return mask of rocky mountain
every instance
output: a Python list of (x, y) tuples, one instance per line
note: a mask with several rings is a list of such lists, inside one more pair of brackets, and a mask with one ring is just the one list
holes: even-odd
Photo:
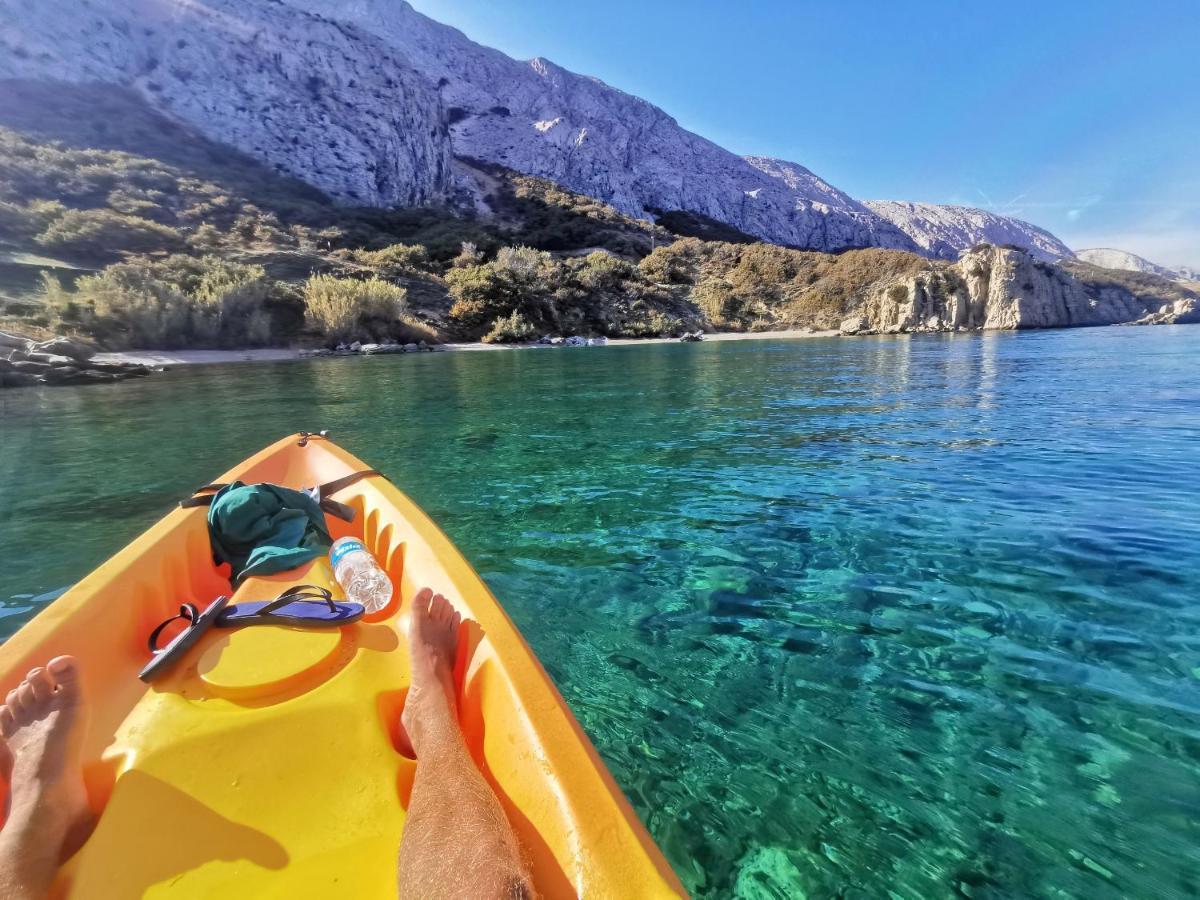
[(874, 286), (856, 313), (841, 324), (843, 334), (933, 332), (985, 329), (1018, 329), (1126, 324), (1164, 324), (1200, 322), (1200, 294), (1184, 289), (1171, 289), (1168, 283), (1152, 277), (1144, 281), (1122, 282), (1107, 278), (1104, 270), (1072, 261), (1066, 268), (1038, 260), (1029, 252), (994, 246), (985, 246), (965, 252), (954, 265), (944, 268), (934, 267)]
[(893, 201), (865, 201), (863, 206), (895, 225), (913, 240), (924, 254), (945, 259), (956, 259), (961, 251), (983, 243), (1015, 246), (1027, 249), (1036, 258), (1048, 261), (1073, 257), (1073, 252), (1064, 243), (1048, 231), (1018, 219), (999, 215), (978, 208)]
[(625, 214), (646, 218), (658, 211), (684, 210), (706, 216), (764, 240), (797, 247), (828, 250), (873, 246), (914, 249), (905, 234), (798, 166), (810, 179), (784, 180), (686, 130), (660, 108), (590, 77), (575, 74), (541, 57), (522, 62), (474, 42), (460, 32), (420, 14), (402, 0), (286, 0), (291, 4), (351, 23), (387, 43), (436, 86), (447, 116), (454, 153), (552, 180), (570, 189), (601, 199)]
[(1200, 271), (1185, 267), (1171, 268), (1159, 265), (1127, 251), (1109, 248), (1093, 248), (1076, 251), (1077, 258), (1093, 265), (1105, 268), (1146, 273), (1184, 282), (1200, 280)]
[(115, 84), (135, 91), (160, 111), (289, 175), (298, 177), (347, 205), (386, 206), (434, 205), (466, 196), (483, 209), (490, 185), (476, 177), (479, 167), (455, 166), (454, 157), (508, 167), (605, 201), (624, 214), (647, 219), (671, 212), (695, 213), (772, 243), (831, 252), (856, 247), (903, 248), (946, 259), (981, 241), (1024, 246), (1048, 260), (1071, 252), (1042, 229), (978, 210), (917, 204), (860, 203), (798, 164), (761, 157), (740, 157), (683, 128), (663, 109), (541, 58), (521, 62), (470, 40), (462, 33), (420, 14), (403, 0), (47, 0), (34, 6), (14, 0), (0, 0), (0, 78)]
[(262, 0), (206, 0), (204, 4), (178, 0), (49, 0), (34, 7), (14, 0), (0, 0), (0, 78), (111, 84), (132, 88), (153, 106), (213, 139), (242, 151), (284, 173), (294, 175), (346, 203), (406, 207), (442, 201), (450, 184), (451, 149), (437, 92), (390, 47), (368, 33), (296, 8)]

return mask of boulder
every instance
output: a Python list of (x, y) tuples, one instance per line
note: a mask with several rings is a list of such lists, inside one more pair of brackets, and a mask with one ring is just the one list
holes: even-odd
[(58, 337), (32, 345), (32, 352), (44, 353), (66, 357), (79, 362), (85, 362), (91, 359), (97, 352), (96, 348), (83, 342), (61, 337)]
[(868, 330), (869, 326), (867, 319), (863, 316), (853, 316), (842, 321), (839, 328), (840, 333), (844, 335), (856, 335)]
[(64, 365), (77, 365), (77, 361), (69, 357), (55, 354), (33, 351), (26, 353), (26, 361), (43, 363), (49, 365), (55, 366)]
[(410, 342), (410, 343), (405, 344), (403, 348), (405, 352), (417, 352), (420, 348), (418, 344)]
[(352, 352), (357, 352), (361, 351), (363, 345), (359, 341), (355, 341), (349, 345), (347, 349)]
[(80, 373), (80, 369), (75, 366), (65, 365), (50, 367), (44, 372), (41, 377), (42, 382), (48, 384), (61, 384), (72, 383), (72, 379)]
[(121, 376), (113, 373), (102, 372), (94, 369), (86, 369), (82, 370), (74, 370), (69, 374), (64, 376), (54, 383), (74, 385), (106, 383), (120, 380)]
[(0, 372), (0, 387), (6, 388), (32, 386), (39, 384), (39, 378), (37, 375), (15, 371), (9, 371), (7, 372)]
[(34, 342), (23, 337), (9, 333), (0, 331), (0, 348), (6, 348), (26, 352), (34, 346)]
[(21, 360), (11, 363), (13, 371), (37, 375), (43, 374), (51, 368), (48, 363)]
[(124, 377), (138, 377), (147, 375), (151, 373), (151, 368), (145, 365), (133, 363), (114, 363), (91, 361), (79, 367), (102, 372), (120, 375)]
[(586, 346), (587, 342), (583, 337), (573, 335), (565, 339), (565, 346), (575, 347)]

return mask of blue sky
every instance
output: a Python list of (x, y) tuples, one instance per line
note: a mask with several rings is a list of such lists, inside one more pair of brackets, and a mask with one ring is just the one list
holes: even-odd
[(687, 127), (739, 153), (769, 155), (799, 162), (859, 199), (903, 199), (980, 206), (1031, 221), (1053, 231), (1073, 247), (1110, 246), (1131, 250), (1163, 264), (1200, 266), (1200, 0), (1051, 0), (987, 3), (970, 0), (828, 0), (824, 2), (673, 0), (411, 0), (419, 10), (519, 59), (541, 56), (655, 102)]

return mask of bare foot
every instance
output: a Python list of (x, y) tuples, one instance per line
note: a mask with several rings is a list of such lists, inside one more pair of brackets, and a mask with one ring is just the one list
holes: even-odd
[(430, 588), (423, 588), (414, 598), (409, 629), (411, 683), (401, 718), (401, 722), (418, 756), (426, 739), (448, 726), (457, 729), (455, 699), (452, 676), (461, 617), (441, 594), (433, 594)]
[(42, 897), (47, 891), (60, 862), (79, 846), (91, 821), (82, 774), (81, 751), (85, 714), (76, 659), (60, 655), (43, 667), (32, 669), (18, 687), (9, 693), (0, 711), (0, 732), (4, 740), (4, 763), (11, 766), (8, 816), (0, 833), (0, 890), (4, 897)]

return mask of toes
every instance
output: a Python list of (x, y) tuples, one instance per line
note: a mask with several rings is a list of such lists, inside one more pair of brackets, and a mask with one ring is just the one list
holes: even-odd
[(54, 691), (58, 696), (60, 703), (68, 704), (76, 702), (79, 698), (80, 690), (80, 683), (78, 663), (74, 657), (63, 655), (50, 660), (46, 667), (50, 681), (55, 685)]
[(0, 708), (0, 734), (5, 738), (11, 737), (18, 727), (13, 714), (7, 705)]
[(25, 683), (23, 681), (18, 687), (13, 689), (6, 695), (5, 708), (9, 713), (16, 727), (18, 727), (30, 721), (29, 717), (26, 715), (20, 692)]
[(53, 679), (46, 669), (39, 667), (30, 671), (26, 677), (26, 681), (29, 685), (32, 691), (34, 699), (38, 704), (46, 703), (54, 694), (55, 686)]
[(436, 594), (433, 599), (430, 610), (430, 616), (434, 621), (443, 622), (447, 620), (453, 611), (449, 602), (442, 594)]
[(433, 593), (430, 588), (426, 587), (420, 590), (414, 598), (413, 603), (413, 612), (419, 614), (427, 614), (429, 611), (430, 603), (433, 598)]
[(10, 698), (15, 694), (14, 702), (10, 703), (10, 707), (13, 711), (14, 715), (20, 725), (28, 724), (38, 718), (41, 708), (35, 699), (32, 686), (28, 682), (24, 681), (10, 694)]

